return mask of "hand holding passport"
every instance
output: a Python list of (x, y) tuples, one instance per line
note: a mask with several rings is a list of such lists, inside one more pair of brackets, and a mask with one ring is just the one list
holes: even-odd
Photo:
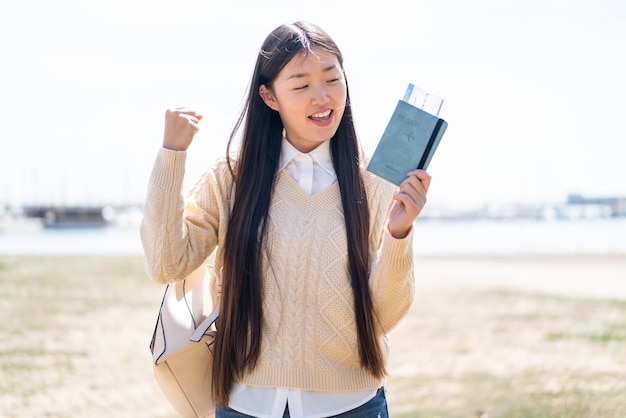
[(409, 84), (403, 100), (399, 100), (379, 143), (368, 165), (367, 170), (397, 185), (406, 179), (408, 173), (417, 168), (423, 169), (427, 168), (448, 125), (443, 119), (437, 117), (443, 101), (439, 98)]

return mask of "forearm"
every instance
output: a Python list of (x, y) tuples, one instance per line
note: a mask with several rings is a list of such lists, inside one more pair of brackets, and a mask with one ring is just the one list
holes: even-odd
[(387, 231), (384, 235), (381, 247), (372, 268), (370, 279), (370, 285), (373, 297), (374, 305), (383, 333), (387, 334), (394, 328), (407, 313), (412, 304), (415, 290), (413, 269), (414, 265), (413, 246), (413, 236), (412, 231), (403, 239), (395, 239)]
[(144, 215), (140, 229), (140, 233), (145, 255), (145, 265), (148, 275), (154, 280), (161, 283), (167, 283), (182, 280), (202, 263), (208, 254), (208, 249), (197, 243), (208, 242), (200, 236), (205, 233), (199, 225), (190, 225), (185, 218), (185, 206), (183, 194), (183, 181), (185, 170), (186, 153), (161, 149), (158, 155), (150, 177), (144, 209)]

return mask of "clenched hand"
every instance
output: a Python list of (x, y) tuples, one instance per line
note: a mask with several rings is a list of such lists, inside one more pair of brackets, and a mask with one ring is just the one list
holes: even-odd
[(166, 110), (165, 117), (165, 123), (163, 143), (163, 147), (175, 151), (185, 151), (189, 148), (194, 136), (199, 131), (199, 122), (202, 118), (202, 115), (198, 113), (195, 109), (184, 107), (182, 108), (171, 108)]

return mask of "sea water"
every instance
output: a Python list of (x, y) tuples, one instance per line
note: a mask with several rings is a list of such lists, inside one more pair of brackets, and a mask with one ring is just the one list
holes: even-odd
[[(414, 225), (414, 250), (416, 255), (528, 255), (551, 254), (626, 254), (626, 218), (601, 218), (578, 220), (534, 220), (528, 219), (494, 220), (490, 219), (472, 220), (454, 219), (450, 220), (418, 219)], [(108, 226), (103, 228), (85, 229), (10, 228), (0, 230), (0, 255), (13, 254), (88, 255), (140, 255), (142, 250), (138, 226), (129, 227)]]

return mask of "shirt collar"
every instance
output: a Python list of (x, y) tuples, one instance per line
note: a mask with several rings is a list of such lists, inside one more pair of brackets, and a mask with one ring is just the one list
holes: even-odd
[[(306, 154), (310, 156), (313, 160), (316, 163), (325, 171), (330, 174), (335, 174), (334, 165), (333, 167), (330, 151), (330, 140), (323, 142), (313, 150)], [(281, 146), (281, 151), (279, 171), (285, 168), (289, 162), (298, 155), (306, 153), (300, 153), (283, 135)]]

